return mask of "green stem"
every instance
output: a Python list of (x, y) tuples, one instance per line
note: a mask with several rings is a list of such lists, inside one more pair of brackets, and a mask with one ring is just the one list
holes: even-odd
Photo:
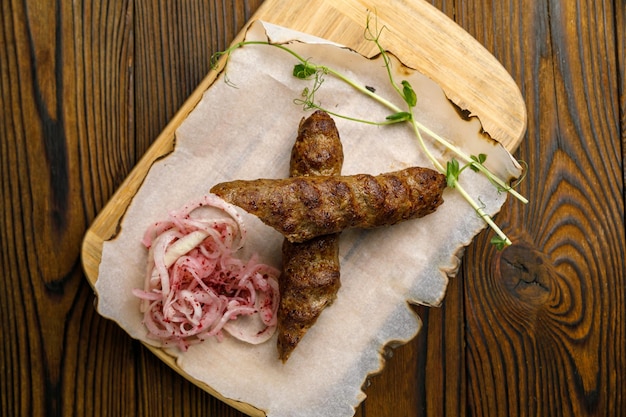
[(226, 53), (247, 45), (259, 45), (272, 46), (280, 49), (290, 54), (291, 55), (302, 64), (308, 65), (316, 70), (325, 73), (330, 74), (361, 93), (369, 97), (395, 112), (399, 112), (402, 110), (397, 106), (383, 97), (374, 93), (366, 88), (361, 84), (326, 66), (313, 64), (291, 49), (283, 45), (270, 43), (266, 41), (243, 41), (234, 45), (225, 52)]
[[(503, 241), (506, 245), (510, 245), (512, 243), (506, 235), (492, 219), (492, 218), (485, 213), (483, 209), (466, 191), (456, 179), (455, 179), (452, 187), (459, 192), (462, 196), (485, 222), (486, 222)], [(438, 171), (445, 174), (446, 170), (442, 165), (427, 147), (419, 128), (420, 123), (416, 122), (411, 108), (412, 118), (411, 116), (412, 125), (419, 142), (422, 149)]]
[(503, 241), (507, 246), (513, 244), (507, 236), (493, 220), (491, 217), (484, 212), (483, 208), (478, 205), (474, 200), (457, 181), (454, 187), (466, 200), (474, 209), (477, 213), (494, 231)]
[(396, 112), (400, 112), (402, 110), (400, 108), (381, 96), (365, 88), (362, 84), (358, 83), (353, 80), (334, 70), (325, 66), (314, 66), (317, 68), (339, 79), (359, 92), (367, 96), (380, 103), (384, 106)]
[(433, 164), (436, 169), (441, 173), (445, 174), (446, 170), (445, 168), (437, 159), (427, 147), (419, 128), (417, 123), (414, 118), (412, 108), (411, 111), (411, 124), (420, 145), (422, 149), (428, 158)]
[(442, 145), (453, 152), (467, 163), (471, 163), (481, 172), (502, 189), (507, 191), (517, 198), (519, 200), (525, 204), (529, 202), (527, 199), (486, 168), (483, 164), (479, 164), (472, 160), (471, 157), (464, 152), (459, 148), (446, 140), (436, 133), (417, 121), (415, 121), (419, 129), (426, 133)]

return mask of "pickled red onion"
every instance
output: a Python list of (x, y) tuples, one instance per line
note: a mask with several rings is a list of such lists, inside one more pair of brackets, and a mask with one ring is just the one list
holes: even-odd
[[(160, 340), (164, 346), (176, 346), (184, 352), (190, 345), (212, 337), (222, 340), (224, 331), (245, 342), (256, 344), (268, 340), (276, 330), (279, 292), (277, 282), (279, 271), (271, 266), (261, 263), (256, 255), (245, 261), (235, 256), (235, 252), (242, 248), (245, 242), (246, 230), (241, 217), (234, 207), (215, 195), (209, 194), (198, 201), (187, 205), (178, 211), (171, 212), (166, 220), (155, 223), (146, 231), (142, 242), (148, 249), (148, 262), (144, 289), (134, 289), (132, 293), (141, 300), (141, 310), (144, 315), (143, 322), (147, 329), (149, 337)], [(217, 218), (201, 211), (201, 207), (218, 209), (229, 216)]]

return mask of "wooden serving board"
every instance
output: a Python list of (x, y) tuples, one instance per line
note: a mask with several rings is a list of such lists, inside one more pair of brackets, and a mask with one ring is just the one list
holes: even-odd
[[(378, 54), (375, 46), (364, 38), (364, 27), (369, 13), (377, 19), (378, 27), (387, 26), (381, 41), (383, 45), (406, 65), (428, 76), (440, 85), (452, 101), (460, 107), (479, 117), (486, 131), (511, 151), (516, 150), (525, 132), (527, 119), (525, 105), (517, 85), (498, 61), (481, 45), (459, 26), (434, 7), (422, 0), (310, 0), (304, 1), (282, 0), (266, 0), (254, 16), (252, 20), (262, 20), (330, 40), (350, 47), (363, 55), (370, 57)], [(210, 72), (167, 126), (98, 216), (84, 237), (82, 252), (83, 268), (92, 287), (97, 282), (103, 243), (114, 235), (130, 201), (139, 188), (153, 162), (172, 150), (176, 130), (200, 100), (218, 74)], [(190, 377), (179, 369), (172, 358), (161, 350), (148, 346), (154, 354), (182, 375), (216, 397), (251, 416), (264, 416), (263, 412), (251, 406), (224, 398), (214, 390)], [(236, 40), (243, 39), (243, 31)]]

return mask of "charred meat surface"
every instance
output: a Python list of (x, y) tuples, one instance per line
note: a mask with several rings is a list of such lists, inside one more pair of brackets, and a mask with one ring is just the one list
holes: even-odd
[[(317, 320), (322, 311), (334, 301), (340, 286), (339, 241), (339, 233), (321, 236), (301, 243), (294, 243), (285, 239), (282, 246), (283, 270), (279, 280), (279, 285), (281, 296), (278, 312), (278, 334), (277, 345), (279, 357), (283, 362), (287, 360), (302, 338)], [(338, 131), (332, 118), (325, 112), (317, 111), (300, 122), (297, 138), (292, 149), (290, 164), (290, 177), (320, 175), (325, 176), (340, 175), (343, 162), (343, 150)]]
[(279, 285), (281, 296), (278, 312), (278, 347), (279, 357), (284, 363), (307, 332), (315, 323), (324, 309), (333, 303), (340, 287), (340, 266), (338, 253), (339, 243), (339, 233), (335, 234), (320, 236), (301, 243), (293, 243), (285, 239), (283, 246), (283, 270), (279, 280)]
[(305, 176), (325, 176), (340, 175), (344, 157), (340, 137), (333, 119), (325, 112), (318, 110), (307, 118), (303, 118), (300, 123), (296, 140), (292, 149), (290, 164), (290, 177)]
[(274, 228), (292, 242), (303, 242), (318, 236), (337, 233), (348, 228), (370, 228), (392, 225), (402, 221), (422, 217), (434, 212), (443, 201), (442, 195), (446, 185), (445, 176), (429, 168), (413, 167), (378, 175), (360, 174), (348, 176), (299, 176), (282, 179), (239, 180), (217, 184), (211, 191), (231, 203), (258, 217), (266, 224)]

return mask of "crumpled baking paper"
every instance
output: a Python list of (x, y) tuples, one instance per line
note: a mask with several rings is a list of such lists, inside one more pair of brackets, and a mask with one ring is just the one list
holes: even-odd
[[(446, 189), (443, 203), (433, 215), (376, 230), (349, 230), (342, 233), (340, 246), (342, 286), (333, 305), (326, 309), (284, 365), (277, 357), (276, 335), (265, 344), (252, 346), (227, 337), (221, 342), (210, 340), (193, 346), (185, 353), (170, 349), (182, 371), (213, 388), (223, 397), (252, 405), (272, 417), (350, 417), (364, 397), (362, 387), (368, 376), (382, 369), (384, 347), (392, 342), (406, 342), (415, 336), (422, 325), (407, 302), (438, 306), (444, 297), (448, 279), (458, 268), (460, 252), (485, 225), (471, 207), (454, 190)], [(99, 313), (115, 321), (133, 337), (151, 345), (156, 342), (146, 338), (138, 301), (130, 291), (143, 286), (146, 252), (140, 241), (147, 226), (207, 192), (216, 183), (238, 179), (288, 177), (289, 159), (300, 119), (312, 113), (293, 103), (311, 83), (291, 76), (295, 58), (273, 46), (251, 45), (235, 50), (224, 70), (176, 132), (175, 151), (154, 164), (126, 212), (118, 235), (104, 244), (96, 288)], [(438, 86), (424, 76), (406, 68), (394, 59), (391, 66), (398, 82), (409, 79), (418, 97), (416, 112), (422, 123), (465, 149), (469, 154), (487, 153), (487, 165), (506, 179), (519, 176), (520, 168), (503, 147), (486, 137), (477, 118), (464, 119)], [(377, 127), (334, 117), (344, 146), (344, 174), (368, 173), (377, 174), (416, 165), (430, 167), (408, 125)], [(391, 88), (382, 60), (365, 58), (346, 48), (263, 22), (253, 22), (247, 33), (247, 40), (270, 40), (276, 43), (289, 42), (288, 46), (313, 62), (327, 65), (371, 88), (400, 107), (404, 102)], [(367, 120), (384, 120), (390, 111), (328, 75), (314, 97), (318, 104), (331, 111)], [(247, 257), (257, 251), (265, 262), (280, 267), (281, 235), (243, 211), (248, 232)], [(499, 211), (506, 197), (484, 178), (466, 169), (462, 176), (462, 183), (491, 216)], [(450, 157), (442, 147), (433, 146), (433, 153), (444, 160)]]

